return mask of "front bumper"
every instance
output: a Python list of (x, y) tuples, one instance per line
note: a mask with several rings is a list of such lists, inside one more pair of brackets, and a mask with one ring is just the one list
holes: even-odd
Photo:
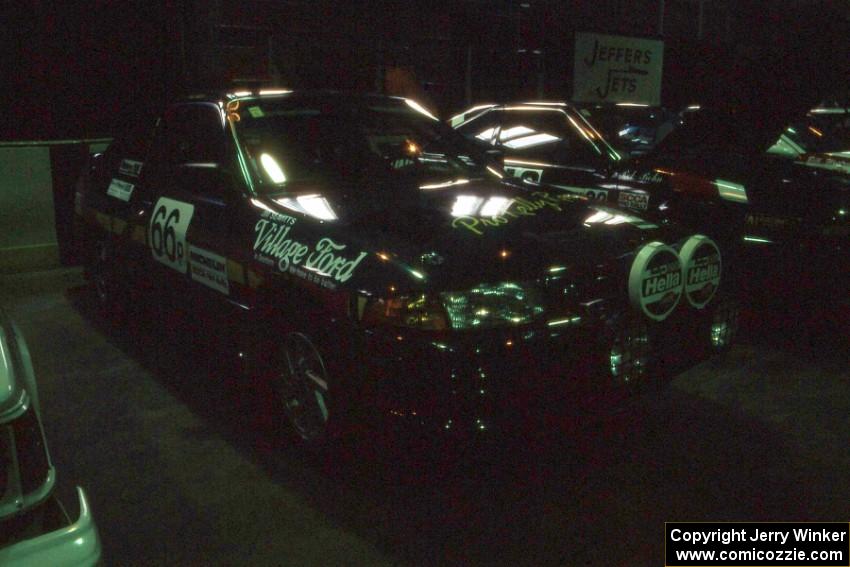
[(79, 515), (77, 519), (66, 526), (13, 544), (0, 550), (0, 565), (8, 567), (28, 567), (34, 565), (67, 566), (86, 566), (99, 564), (101, 556), (101, 542), (83, 489), (78, 487), (77, 491), (79, 500)]
[(369, 332), (364, 356), (371, 401), (392, 421), (445, 437), (479, 438), (491, 436), (510, 427), (508, 416), (524, 411), (537, 400), (552, 393), (566, 390), (571, 382), (578, 382), (579, 374), (573, 349), (583, 342), (583, 334), (575, 329), (561, 329), (550, 333), (543, 329), (505, 330), (432, 336), (398, 330)]
[[(539, 429), (573, 423), (588, 411), (605, 411), (618, 405), (634, 389), (616, 382), (606, 371), (610, 335), (632, 314), (619, 315), (615, 313), (566, 317), (549, 321), (532, 328), (501, 329), (484, 332), (454, 333), (438, 336), (397, 329), (365, 330), (363, 361), (367, 397), (389, 421), (408, 431), (411, 426), (425, 435), (435, 435), (463, 441), (539, 433)], [(648, 332), (654, 345), (653, 356), (658, 365), (656, 374), (665, 376), (694, 364), (708, 353), (711, 310), (679, 309), (664, 322), (648, 324)]]

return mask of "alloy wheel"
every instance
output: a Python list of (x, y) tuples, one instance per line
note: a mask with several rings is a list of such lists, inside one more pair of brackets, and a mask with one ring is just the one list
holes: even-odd
[(641, 321), (633, 320), (628, 322), (616, 332), (608, 350), (608, 364), (610, 375), (618, 384), (627, 385), (640, 383), (645, 379), (649, 371), (650, 349), (650, 340), (647, 325)]
[(328, 393), (329, 389), (326, 369), (321, 355), (306, 335), (299, 333), (291, 333), (287, 338), (284, 345), (284, 362), (280, 378), (282, 403), (287, 417), (300, 437), (305, 441), (315, 441), (323, 437), (326, 431), (329, 418), (328, 403)]
[(720, 302), (714, 310), (711, 321), (710, 334), (711, 347), (715, 350), (719, 351), (728, 348), (737, 336), (740, 323), (740, 305), (733, 299), (727, 298)]

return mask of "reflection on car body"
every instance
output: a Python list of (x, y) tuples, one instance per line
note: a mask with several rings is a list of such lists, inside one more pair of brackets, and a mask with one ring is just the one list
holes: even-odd
[[(584, 197), (507, 180), (503, 171), (476, 146), (405, 99), (321, 92), (275, 94), (249, 93), (202, 97), (169, 106), (144, 151), (127, 154), (121, 141), (92, 168), (77, 201), (81, 232), (89, 248), (88, 272), (103, 302), (118, 302), (144, 289), (156, 304), (213, 319), (211, 326), (237, 335), (239, 327), (256, 329), (253, 354), (270, 367), (284, 413), (304, 442), (320, 442), (332, 434), (344, 407), (366, 407), (370, 415), (391, 416), (429, 430), (467, 437), (502, 429), (500, 408), (514, 406), (534, 392), (564, 393), (576, 386), (582, 365), (593, 368), (593, 388), (638, 382), (654, 371), (663, 351), (678, 352), (683, 344), (724, 346), (734, 333), (734, 321), (724, 315), (721, 253), (710, 239), (605, 207), (592, 207)], [(114, 180), (132, 185), (132, 189), (110, 192)]]

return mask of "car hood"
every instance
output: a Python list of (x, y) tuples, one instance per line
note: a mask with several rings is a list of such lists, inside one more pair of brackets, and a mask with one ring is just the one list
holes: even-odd
[(850, 68), (850, 10), (835, 3), (814, 2), (792, 8), (783, 3), (767, 3), (751, 16), (753, 23), (751, 45), (739, 45), (727, 65), (712, 70), (712, 79), (700, 95), (701, 110), (686, 117), (685, 124), (665, 139), (656, 151), (702, 152), (706, 156), (725, 151), (760, 153), (768, 149), (791, 121), (802, 116), (837, 89), (847, 84)]
[[(634, 215), (600, 206), (590, 206), (585, 198), (563, 192), (550, 192), (541, 187), (486, 180), (456, 180), (420, 185), (417, 189), (394, 187), (401, 194), (410, 195), (408, 199), (393, 198), (393, 206), (386, 206), (388, 199), (379, 197), (351, 199), (329, 197), (330, 206), (339, 211), (340, 230), (348, 242), (369, 254), (369, 260), (360, 265), (351, 283), (362, 288), (371, 283), (384, 285), (389, 277), (386, 268), (392, 267), (412, 276), (406, 282), (420, 288), (459, 289), (485, 282), (529, 280), (537, 278), (551, 270), (581, 272), (598, 271), (600, 267), (627, 263), (642, 244), (653, 241), (671, 244), (682, 236), (672, 228), (659, 226)], [(395, 278), (395, 285), (404, 286), (406, 281)]]

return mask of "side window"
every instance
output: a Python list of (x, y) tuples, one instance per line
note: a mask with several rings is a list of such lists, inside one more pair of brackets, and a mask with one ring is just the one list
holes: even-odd
[(219, 163), (225, 158), (225, 146), (224, 127), (221, 114), (217, 107), (211, 104), (198, 104), (180, 105), (172, 108), (165, 118), (166, 149), (172, 163), (176, 164), (195, 163)]
[(526, 150), (531, 151), (533, 147), (539, 150), (547, 151), (559, 144), (569, 143), (565, 116), (559, 111), (506, 111), (498, 138), (498, 144), (512, 150)]
[(207, 103), (189, 103), (170, 107), (160, 120), (154, 137), (153, 148), (146, 173), (146, 182), (161, 189), (176, 184), (201, 193), (212, 194), (221, 193), (220, 172), (209, 167), (212, 163), (222, 165), (226, 157), (226, 135), (220, 111), (217, 106)]
[(488, 111), (457, 128), (457, 131), (468, 139), (483, 143), (494, 145), (498, 134), (499, 124), (500, 112), (496, 111)]
[(559, 164), (594, 165), (603, 159), (603, 149), (597, 146), (581, 128), (578, 123), (572, 124), (567, 114), (559, 110), (541, 110), (539, 111), (505, 111), (501, 129), (498, 135), (498, 145), (513, 156), (541, 160)]

